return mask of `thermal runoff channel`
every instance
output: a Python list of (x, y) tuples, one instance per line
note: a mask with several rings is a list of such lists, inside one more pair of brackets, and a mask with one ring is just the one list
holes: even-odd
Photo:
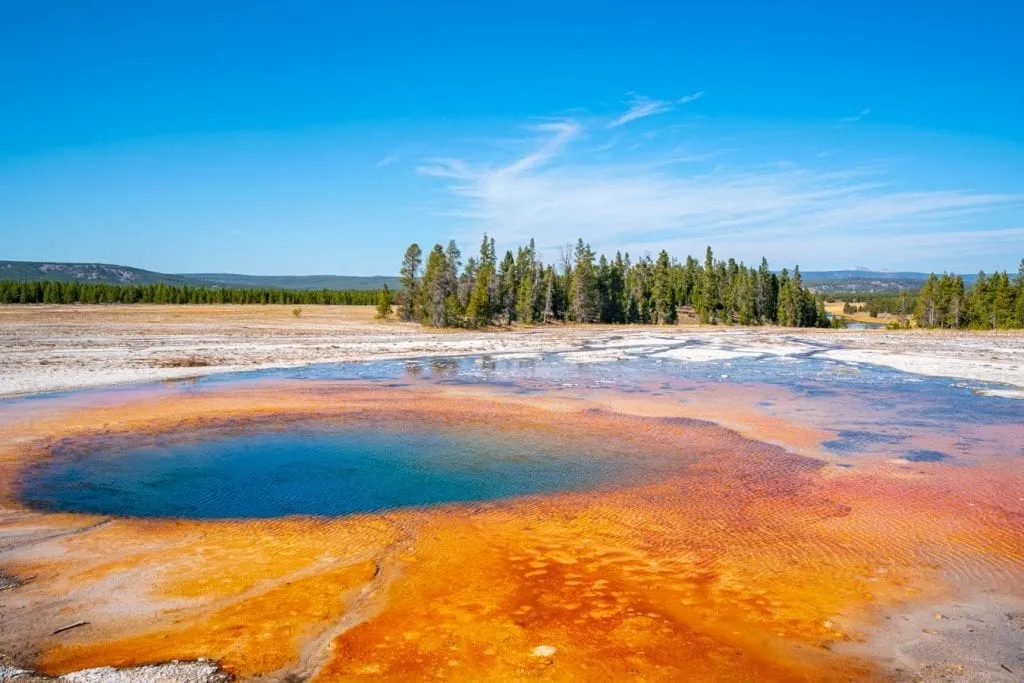
[[(461, 679), (551, 676), (569, 679), (679, 679), (699, 670), (708, 681), (733, 676), (775, 680), (883, 677), (891, 648), (915, 642), (926, 627), (946, 653), (957, 642), (990, 656), (1012, 640), (1024, 582), (1021, 434), (1024, 402), (994, 396), (986, 384), (965, 385), (876, 366), (855, 367), (791, 344), (786, 357), (679, 346), (669, 354), (616, 356), (600, 347), (549, 358), (533, 356), (383, 361), (267, 371), (132, 388), (10, 400), (4, 407), (0, 481), (4, 508), (5, 576), (36, 578), (5, 594), (4, 648), (34, 652), (32, 667), (52, 676), (95, 667), (207, 661), (242, 680), (281, 674), (328, 682), (370, 676), (410, 680), (426, 671)], [(980, 618), (995, 630), (976, 643), (960, 635)], [(80, 621), (89, 623), (55, 635), (54, 629)]]

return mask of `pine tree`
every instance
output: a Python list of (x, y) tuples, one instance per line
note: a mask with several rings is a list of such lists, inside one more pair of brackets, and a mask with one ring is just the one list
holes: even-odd
[(973, 327), (984, 328), (991, 325), (991, 317), (992, 310), (991, 303), (991, 294), (988, 281), (984, 272), (979, 272), (971, 293), (969, 301), (970, 316), (970, 320)]
[(825, 303), (823, 298), (817, 298), (815, 309), (816, 314), (815, 318), (817, 327), (822, 328), (826, 328), (831, 327), (831, 322), (825, 308)]
[(445, 250), (445, 254), (448, 271), (448, 281), (455, 284), (458, 280), (459, 270), (462, 266), (461, 257), (461, 252), (458, 248), (454, 240), (450, 240)]
[(965, 283), (960, 275), (948, 275), (944, 274), (941, 283), (942, 295), (941, 300), (944, 307), (940, 325), (948, 328), (955, 329), (962, 327), (965, 323), (966, 317), (966, 304)]
[(651, 323), (654, 315), (652, 301), (653, 275), (653, 265), (650, 260), (649, 256), (645, 255), (635, 263), (627, 278), (630, 300), (628, 309), (630, 322), (645, 324)]
[(436, 244), (428, 257), (420, 291), (420, 316), (424, 323), (437, 327), (444, 326), (449, 323), (446, 313), (447, 298), (452, 294), (452, 287), (449, 279), (450, 271), (445, 252), (440, 244)]
[(556, 314), (555, 307), (555, 285), (556, 275), (552, 266), (548, 266), (544, 272), (542, 288), (543, 292), (543, 302), (541, 316), (542, 322), (546, 323), (554, 319)]
[(922, 288), (919, 294), (915, 314), (918, 326), (930, 328), (935, 326), (937, 321), (936, 300), (936, 296), (937, 278), (933, 272), (928, 278)]
[(381, 319), (390, 319), (393, 302), (393, 295), (385, 282), (380, 290), (376, 307), (377, 317)]
[(1014, 316), (1013, 303), (1013, 293), (1007, 272), (995, 274), (992, 279), (991, 310), (990, 319), (992, 329), (1004, 328), (1010, 326)]
[(458, 281), (457, 294), (460, 305), (463, 310), (468, 310), (468, 306), (474, 290), (477, 277), (478, 263), (474, 257), (470, 257), (467, 262), (465, 268), (458, 277)]
[(790, 325), (798, 327), (805, 325), (807, 316), (806, 309), (806, 300), (802, 286), (802, 277), (799, 270), (798, 264), (792, 272), (789, 279), (790, 293), (789, 305), (790, 309), (788, 314), (790, 321)]
[(1024, 259), (1022, 259), (1019, 266), (1014, 288), (1014, 318), (1013, 327), (1018, 328), (1024, 328)]
[(468, 324), (473, 327), (485, 327), (491, 324), (494, 313), (494, 305), (493, 296), (496, 280), (495, 267), (494, 242), (484, 234), (479, 255), (480, 260), (476, 270), (473, 289), (466, 307), (466, 315)]
[(719, 296), (719, 287), (712, 249), (709, 245), (706, 250), (701, 282), (698, 312), (701, 322), (715, 324), (718, 319), (720, 303)]
[(788, 270), (784, 267), (778, 278), (778, 299), (776, 320), (780, 326), (789, 327), (796, 326), (796, 304)]
[(594, 264), (594, 255), (589, 245), (585, 245), (579, 238), (574, 257), (575, 262), (572, 280), (572, 316), (574, 321), (583, 323), (596, 322), (600, 317), (598, 284)]
[(507, 251), (500, 267), (498, 278), (499, 282), (498, 313), (502, 318), (505, 325), (510, 325), (514, 319), (517, 288), (515, 273), (515, 261), (511, 251)]
[(467, 306), (467, 318), (470, 325), (476, 327), (485, 327), (490, 325), (493, 315), (493, 308), (490, 295), (492, 281), (494, 274), (493, 264), (487, 263), (478, 267), (473, 291)]
[(667, 251), (661, 250), (653, 270), (652, 295), (655, 323), (660, 324), (675, 324), (677, 320), (677, 310), (675, 292), (671, 280), (670, 261)]
[(515, 305), (517, 321), (526, 324), (532, 324), (535, 320), (536, 297), (537, 293), (537, 267), (535, 257), (535, 247), (532, 239), (528, 247), (520, 249), (515, 269), (518, 274), (518, 282), (516, 288), (516, 301)]
[(422, 261), (422, 251), (418, 244), (414, 243), (407, 248), (400, 271), (400, 282), (404, 291), (404, 296), (400, 316), (403, 320), (410, 321), (420, 316), (417, 308), (420, 298), (419, 287), (419, 272)]
[(740, 325), (758, 325), (757, 308), (757, 290), (758, 272), (752, 268), (740, 267), (736, 289), (736, 293), (739, 303), (738, 318)]
[(621, 254), (617, 254), (616, 260), (611, 262), (603, 255), (599, 258), (597, 270), (599, 305), (600, 310), (599, 317), (600, 321), (606, 323), (619, 323), (624, 322), (623, 302), (625, 301), (625, 279), (623, 269), (623, 262)]
[(624, 255), (617, 251), (612, 267), (610, 287), (617, 292), (617, 302), (615, 308), (616, 316), (616, 322), (630, 323), (629, 313), (630, 305), (630, 293), (628, 289), (630, 260), (628, 252)]
[[(563, 251), (560, 269), (539, 263), (533, 241), (496, 263), (494, 239), (483, 236), (479, 259), (471, 258), (460, 272), (460, 252), (453, 241), (444, 249), (435, 245), (422, 278), (418, 275), (423, 256), (415, 244), (407, 250), (401, 274), (407, 293), (402, 302), (401, 315), (418, 317), (428, 324), (486, 326), (499, 317), (503, 323), (561, 320), (615, 323), (670, 323), (676, 320), (678, 306), (693, 306), (703, 322), (750, 325), (774, 323), (785, 326), (824, 326), (841, 323), (826, 316), (823, 298), (803, 285), (799, 267), (773, 274), (764, 258), (757, 269), (731, 259), (716, 261), (710, 247), (706, 248), (704, 264), (689, 256), (682, 265), (663, 250), (654, 261), (648, 255), (634, 262), (617, 252), (613, 261), (596, 253), (581, 239)], [(991, 329), (1024, 326), (1024, 260), (1013, 279), (1007, 272), (980, 273), (970, 290), (956, 274), (930, 275), (919, 292), (871, 296), (865, 307), (873, 317), (884, 311), (899, 316), (899, 327), (907, 326), (907, 314), (913, 314), (921, 327), (961, 328), (966, 326)], [(350, 294), (326, 291), (302, 293), (263, 288), (229, 290), (155, 285), (140, 287), (85, 286), (78, 283), (0, 283), (0, 302), (38, 302), (275, 303), (344, 303), (352, 301)], [(848, 300), (843, 311), (850, 313), (853, 307)]]

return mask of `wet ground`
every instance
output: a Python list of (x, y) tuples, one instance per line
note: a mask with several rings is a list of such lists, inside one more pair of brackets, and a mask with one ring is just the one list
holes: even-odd
[[(424, 678), (716, 680), (729, 677), (781, 680), (859, 679), (958, 671), (995, 680), (1018, 680), (1012, 645), (1024, 631), (1011, 616), (1024, 588), (1024, 401), (1000, 396), (997, 384), (903, 373), (886, 367), (831, 358), (828, 344), (714, 345), (636, 337), (603, 340), (566, 351), (348, 363), (218, 375), (181, 382), (10, 399), (0, 403), (0, 570), (21, 584), (0, 592), (0, 650), (10, 663), (57, 674), (92, 666), (126, 666), (209, 657), (240, 678)], [(937, 649), (908, 644), (894, 661), (893, 639), (917, 642), (981, 617), (998, 631), (991, 653), (958, 653), (954, 637)], [(954, 601), (958, 608), (939, 628), (887, 629), (886, 620)], [(89, 624), (56, 634), (55, 630), (78, 620)]]

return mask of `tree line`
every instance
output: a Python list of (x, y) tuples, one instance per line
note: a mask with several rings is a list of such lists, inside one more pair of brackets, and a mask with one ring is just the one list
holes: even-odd
[(558, 264), (543, 264), (533, 240), (515, 252), (509, 251), (498, 261), (494, 239), (484, 235), (478, 255), (470, 257), (463, 266), (461, 253), (453, 240), (445, 247), (437, 243), (425, 257), (418, 243), (407, 247), (399, 274), (403, 290), (399, 305), (399, 317), (438, 327), (477, 327), (550, 322), (675, 324), (681, 307), (690, 307), (701, 322), (712, 324), (777, 325), (797, 327), (830, 327), (823, 300), (803, 285), (799, 268), (773, 273), (764, 258), (758, 267), (749, 267), (735, 259), (717, 260), (708, 246), (703, 263), (689, 256), (683, 263), (671, 258), (666, 251), (632, 260), (629, 254), (616, 253), (613, 259), (597, 253), (580, 238), (574, 247), (563, 248)]
[(966, 288), (962, 276), (944, 273), (940, 276), (931, 274), (917, 295), (914, 313), (919, 326), (933, 328), (948, 328), (997, 329), (1024, 328), (1024, 258), (1013, 281), (1006, 272), (996, 272), (990, 275), (980, 272), (971, 288)]
[[(835, 299), (845, 301), (843, 312), (849, 314), (863, 310), (876, 317), (883, 312), (899, 317), (902, 323), (913, 318), (919, 327), (955, 329), (1024, 329), (1024, 258), (1016, 275), (1013, 279), (1006, 271), (989, 274), (979, 272), (972, 287), (967, 287), (961, 275), (946, 273), (940, 275), (930, 274), (920, 289), (915, 292), (885, 293), (846, 293), (834, 295)], [(861, 302), (857, 307), (851, 302)]]
[(887, 313), (909, 319), (913, 314), (916, 307), (917, 291), (903, 291), (896, 293), (862, 292), (846, 292), (829, 296), (833, 301), (844, 301), (843, 313), (848, 315), (860, 312), (865, 312), (875, 318), (881, 313)]
[[(557, 264), (543, 264), (532, 241), (498, 261), (494, 241), (485, 235), (478, 256), (469, 258), (463, 268), (460, 251), (453, 241), (446, 246), (435, 245), (424, 261), (420, 247), (414, 243), (406, 251), (401, 270), (402, 290), (306, 290), (263, 288), (201, 287), (165, 284), (125, 285), (53, 281), (34, 282), (0, 281), (0, 303), (5, 304), (208, 304), (377, 305), (378, 315), (387, 317), (396, 301), (400, 318), (437, 326), (481, 327), (516, 322), (530, 324), (551, 321), (674, 324), (682, 307), (704, 323), (806, 327), (841, 325), (840, 319), (829, 320), (824, 311), (824, 298), (803, 285), (799, 268), (773, 273), (764, 258), (756, 269), (733, 260), (716, 260), (709, 246), (702, 264), (691, 256), (681, 263), (664, 252), (632, 261), (629, 255), (599, 256), (580, 239), (574, 248), (565, 248)], [(962, 277), (954, 274), (930, 275), (918, 292), (831, 295), (833, 300), (862, 301), (869, 314), (889, 313), (905, 320), (914, 317), (919, 327), (989, 329), (1024, 328), (1024, 259), (1014, 279), (1007, 272), (979, 273), (973, 287), (966, 287)]]
[(0, 282), (0, 304), (114, 304), (275, 304), (298, 305), (372, 305), (378, 301), (378, 292), (373, 290), (307, 290), (259, 288), (200, 287), (161, 284), (127, 285), (52, 281), (23, 282), (6, 280)]

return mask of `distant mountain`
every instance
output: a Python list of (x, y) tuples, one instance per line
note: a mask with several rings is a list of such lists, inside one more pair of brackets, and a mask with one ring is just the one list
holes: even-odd
[(310, 289), (356, 289), (365, 290), (378, 289), (385, 283), (394, 290), (399, 287), (398, 278), (389, 276), (344, 276), (324, 275), (302, 276), (264, 276), (229, 274), (167, 274), (114, 264), (0, 261), (0, 280), (80, 282), (84, 283), (137, 285), (158, 284), (216, 287)]

